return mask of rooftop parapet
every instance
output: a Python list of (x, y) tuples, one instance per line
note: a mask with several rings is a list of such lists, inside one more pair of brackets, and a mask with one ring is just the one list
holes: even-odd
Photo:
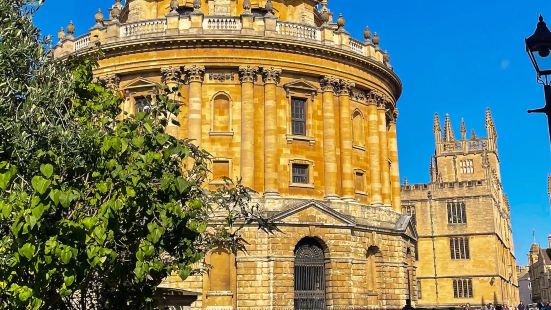
[(74, 39), (74, 25), (69, 29), (73, 32), (67, 35), (62, 28), (58, 34), (59, 42), (54, 49), (54, 57), (63, 57), (75, 53), (84, 53), (98, 44), (105, 47), (128, 42), (154, 39), (160, 41), (190, 38), (203, 36), (230, 37), (244, 37), (269, 40), (275, 39), (293, 42), (300, 42), (317, 44), (321, 47), (332, 47), (378, 63), (389, 70), (392, 70), (389, 53), (380, 49), (380, 38), (376, 33), (372, 36), (371, 32), (367, 27), (364, 32), (364, 41), (353, 39), (345, 29), (345, 21), (341, 14), (336, 23), (332, 23), (331, 13), (327, 11), (326, 2), (315, 12), (321, 25), (283, 21), (273, 14), (266, 14), (261, 16), (250, 13), (250, 1), (244, 1), (245, 10), (238, 16), (209, 16), (198, 10), (190, 11), (182, 11), (175, 1), (171, 2), (172, 9), (164, 18), (141, 20), (130, 22), (121, 22), (123, 16), (128, 13), (128, 8), (118, 1), (110, 10), (109, 19), (105, 19), (101, 11), (95, 14), (96, 25), (87, 33)]

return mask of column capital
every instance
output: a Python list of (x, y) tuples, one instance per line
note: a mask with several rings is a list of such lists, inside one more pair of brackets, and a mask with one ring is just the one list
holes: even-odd
[(182, 71), (180, 67), (166, 66), (168, 67), (162, 67), (161, 70), (162, 78), (162, 82), (168, 85), (169, 84), (176, 84), (180, 83), (182, 74)]
[(367, 101), (368, 105), (374, 105), (378, 107), (379, 108), (384, 108), (384, 104), (383, 95), (382, 93), (376, 90), (371, 90), (367, 95)]
[(186, 74), (189, 82), (201, 82), (201, 84), (204, 80), (205, 70), (206, 70), (204, 66), (196, 65), (190, 65), (184, 67), (184, 71)]
[(106, 88), (113, 90), (118, 90), (120, 85), (120, 76), (117, 74), (107, 74), (109, 75), (102, 76), (98, 78), (99, 81), (104, 84)]
[(254, 83), (256, 80), (257, 75), (259, 71), (259, 68), (255, 66), (240, 66), (238, 72), (239, 70), (239, 76), (241, 83)]
[(333, 92), (338, 88), (340, 81), (339, 79), (333, 76), (325, 75), (320, 78), (320, 85), (323, 92)]
[(282, 71), (281, 69), (272, 67), (265, 67), (263, 68), (262, 69), (262, 74), (264, 83), (269, 84), (278, 84), (280, 80), (280, 78)]
[(348, 80), (343, 79), (339, 80), (337, 87), (337, 91), (340, 97), (341, 96), (350, 96), (352, 92), (352, 89), (356, 86), (354, 85), (356, 84), (349, 80)]

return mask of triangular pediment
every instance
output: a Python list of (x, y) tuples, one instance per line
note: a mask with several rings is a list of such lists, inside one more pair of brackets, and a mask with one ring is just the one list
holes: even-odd
[(341, 226), (355, 226), (356, 224), (353, 219), (337, 211), (323, 203), (316, 201), (308, 201), (291, 207), (284, 211), (275, 214), (271, 219), (275, 222), (286, 223), (309, 224), (319, 224)]
[(318, 88), (314, 85), (307, 81), (303, 79), (299, 79), (301, 80), (296, 80), (288, 83), (284, 85), (283, 86), (286, 91), (291, 91), (309, 93), (314, 93), (318, 91)]
[(122, 87), (124, 89), (134, 89), (149, 88), (153, 88), (158, 87), (156, 83), (147, 79), (139, 77), (140, 78), (137, 78), (132, 80)]
[(417, 232), (416, 227), (414, 224), (412, 217), (407, 215), (402, 215), (398, 221), (396, 225), (396, 229), (404, 234), (410, 238), (414, 240), (417, 240), (418, 236)]

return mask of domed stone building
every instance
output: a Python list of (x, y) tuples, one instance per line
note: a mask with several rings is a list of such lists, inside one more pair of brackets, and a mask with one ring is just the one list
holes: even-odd
[[(213, 267), (204, 274), (181, 281), (176, 277), (165, 280), (162, 288), (196, 293), (198, 297), (191, 307), (197, 309), (401, 309), (408, 298), (415, 303), (416, 282), (414, 265), (416, 234), (408, 215), (401, 215), (400, 190), (396, 131), (397, 101), (401, 93), (401, 83), (379, 45), (380, 38), (366, 29), (362, 41), (351, 38), (342, 16), (334, 18), (326, 0), (129, 0), (124, 4), (117, 0), (106, 17), (98, 11), (95, 25), (88, 34), (74, 39), (74, 25), (59, 34), (60, 41), (54, 52), (56, 58), (87, 51), (100, 42), (105, 54), (95, 75), (125, 95), (124, 110), (130, 113), (146, 110), (156, 84), (163, 82), (180, 89), (181, 112), (178, 117), (182, 126), (169, 129), (175, 136), (193, 139), (195, 143), (213, 154), (211, 186), (218, 184), (223, 176), (242, 179), (243, 184), (258, 192), (256, 199), (264, 211), (278, 224), (279, 232), (267, 234), (249, 226), (243, 233), (247, 251), (234, 255), (222, 249), (211, 252), (205, 262)], [(178, 308), (177, 302), (167, 298), (167, 306)]]

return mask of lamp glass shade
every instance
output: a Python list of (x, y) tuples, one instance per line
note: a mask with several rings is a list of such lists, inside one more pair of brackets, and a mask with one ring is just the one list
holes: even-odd
[(525, 39), (526, 45), (526, 49), (537, 73), (539, 77), (544, 76), (551, 75), (551, 32), (544, 21), (542, 16), (540, 16), (537, 26), (536, 30), (533, 35)]

